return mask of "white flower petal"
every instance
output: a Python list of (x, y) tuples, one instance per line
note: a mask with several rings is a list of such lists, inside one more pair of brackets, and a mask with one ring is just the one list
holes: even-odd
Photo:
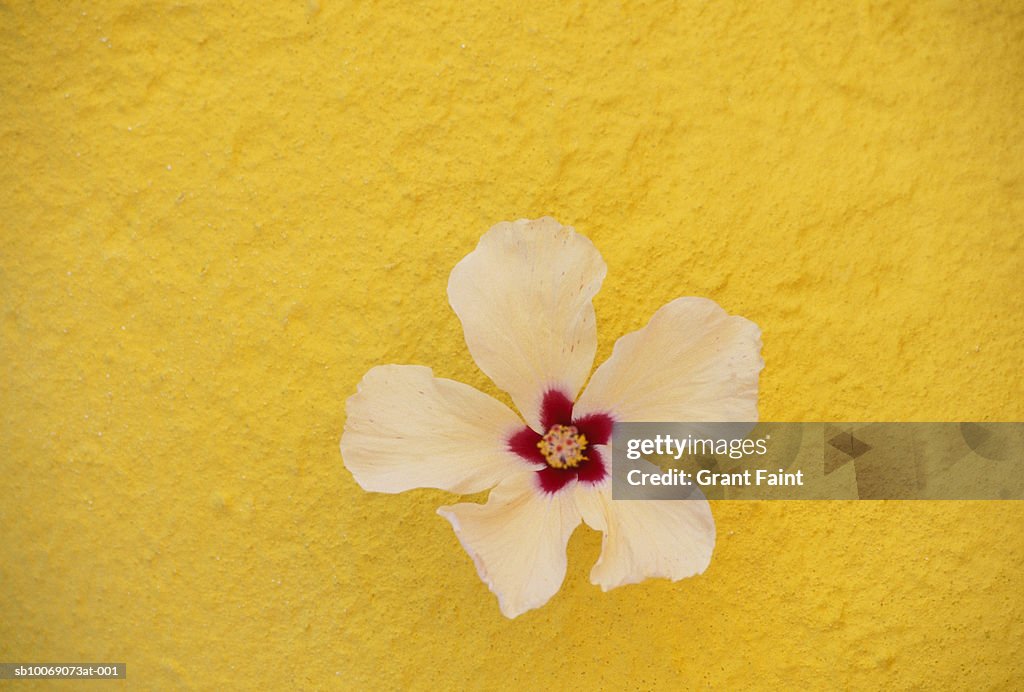
[(574, 400), (589, 373), (596, 349), (596, 322), (592, 301), (606, 273), (606, 265), (591, 241), (548, 217), (534, 221), (503, 222), (493, 226), (481, 239), (476, 249), (459, 262), (451, 273), (448, 286), (449, 301), (463, 324), (467, 345), (476, 363), (499, 387), (508, 392), (530, 426), (539, 431), (539, 409), (544, 392), (555, 387)]
[(645, 327), (622, 337), (616, 342), (611, 357), (597, 369), (574, 408), (574, 416), (597, 412), (610, 412), (620, 421), (635, 422), (662, 422), (757, 421), (758, 374), (765, 364), (760, 354), (760, 329), (746, 318), (729, 315), (713, 301), (700, 298), (679, 298), (660, 308)]
[(530, 467), (527, 462), (507, 450), (507, 437), (524, 426), (518, 416), (504, 404), (465, 384), (434, 377), (430, 368), (410, 365), (387, 365), (373, 368), (365, 375), (354, 394), (347, 401), (347, 419), (340, 445), (344, 463), (364, 490), (394, 493), (416, 488), (437, 488), (463, 494), (477, 492), (494, 486), (504, 477)]
[(576, 501), (583, 518), (590, 527), (604, 532), (601, 555), (590, 574), (591, 581), (606, 591), (622, 585), (636, 583), (652, 577), (662, 577), (675, 581), (702, 573), (709, 565), (715, 542), (715, 524), (708, 504), (698, 489), (693, 489), (694, 499), (678, 500), (611, 500), (609, 484), (597, 488), (580, 483), (576, 489)]
[(567, 562), (566, 547), (570, 536), (581, 520), (574, 503), (572, 489), (552, 494), (543, 493), (539, 488), (536, 474), (530, 472), (509, 477), (492, 491), (486, 504), (465, 503), (439, 508), (438, 513), (450, 521), (463, 547), (472, 558), (480, 577), (497, 596), (501, 611), (507, 618), (513, 618), (527, 611), (544, 605), (559, 589), (565, 576)]

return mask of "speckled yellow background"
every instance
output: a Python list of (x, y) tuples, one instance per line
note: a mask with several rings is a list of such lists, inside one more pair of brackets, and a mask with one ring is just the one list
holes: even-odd
[(470, 360), (444, 292), (449, 271), (494, 221), (549, 214), (591, 236), (609, 263), (608, 278), (596, 301), (602, 361), (618, 335), (643, 325), (658, 306), (679, 295), (705, 295), (760, 324), (764, 333), (761, 416), (771, 420), (1021, 420), (1024, 307), (1024, 5), (1020, 2), (545, 3), (217, 2), (0, 3), (0, 405), (0, 660), (126, 660), (131, 688), (475, 688), (1016, 687), (1024, 676), (1024, 503), (717, 503), (718, 547), (706, 575), (678, 583), (652, 582), (603, 594), (585, 578), (599, 551), (599, 536), (581, 527), (571, 542), (567, 584), (546, 608), (508, 622), (435, 507), (454, 498), (434, 490), (391, 496), (364, 494), (342, 466), (338, 450), (346, 398), (372, 364), (407, 361), (494, 392)]

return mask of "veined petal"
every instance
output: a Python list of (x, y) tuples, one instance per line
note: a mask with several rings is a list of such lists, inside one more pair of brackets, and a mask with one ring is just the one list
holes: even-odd
[(564, 579), (567, 563), (566, 548), (569, 537), (581, 521), (571, 492), (543, 493), (538, 484), (536, 473), (528, 472), (507, 478), (491, 492), (486, 504), (463, 503), (440, 508), (437, 512), (451, 523), (463, 547), (472, 558), (480, 577), (498, 598), (501, 611), (506, 617), (513, 618), (529, 610), (542, 606), (558, 591)]
[(574, 400), (591, 369), (596, 348), (596, 321), (592, 301), (606, 273), (606, 265), (591, 240), (547, 217), (534, 221), (523, 220), (496, 224), (482, 237), (476, 249), (456, 265), (450, 276), (448, 287), (449, 301), (462, 323), (469, 352), (483, 372), (509, 394), (529, 425), (541, 433), (540, 410), (543, 395), (550, 390), (561, 391)]
[(601, 555), (590, 574), (591, 582), (606, 591), (622, 585), (636, 583), (652, 577), (661, 577), (676, 581), (703, 572), (709, 565), (715, 542), (715, 524), (708, 504), (698, 489), (693, 488), (694, 498), (682, 500), (634, 500), (612, 501), (608, 483), (597, 487), (580, 484), (575, 489), (577, 505), (584, 521), (591, 527), (604, 533)]
[(729, 315), (713, 301), (700, 298), (678, 298), (659, 309), (646, 326), (619, 339), (610, 358), (598, 368), (574, 408), (575, 417), (597, 412), (610, 412), (616, 420), (630, 422), (668, 422), (757, 421), (758, 375), (764, 364), (760, 354), (760, 329), (746, 318)]
[(519, 417), (504, 404), (465, 384), (434, 377), (430, 368), (410, 365), (387, 365), (371, 368), (346, 403), (347, 418), (340, 445), (344, 463), (364, 490), (394, 493), (416, 488), (437, 488), (463, 494), (478, 492), (494, 486), (505, 476), (522, 470), (527, 462), (507, 450), (508, 437), (523, 426)]

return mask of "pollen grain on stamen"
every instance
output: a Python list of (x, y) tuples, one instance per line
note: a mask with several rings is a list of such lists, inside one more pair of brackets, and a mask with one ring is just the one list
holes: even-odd
[(537, 446), (550, 467), (558, 469), (574, 469), (588, 458), (583, 454), (587, 446), (587, 437), (580, 433), (576, 426), (552, 425), (542, 438), (537, 442)]

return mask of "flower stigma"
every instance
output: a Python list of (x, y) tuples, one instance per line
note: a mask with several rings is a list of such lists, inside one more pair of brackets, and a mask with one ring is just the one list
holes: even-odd
[(543, 437), (536, 443), (550, 468), (567, 469), (575, 468), (588, 458), (584, 455), (587, 445), (587, 437), (580, 433), (576, 426), (556, 424), (550, 427)]

